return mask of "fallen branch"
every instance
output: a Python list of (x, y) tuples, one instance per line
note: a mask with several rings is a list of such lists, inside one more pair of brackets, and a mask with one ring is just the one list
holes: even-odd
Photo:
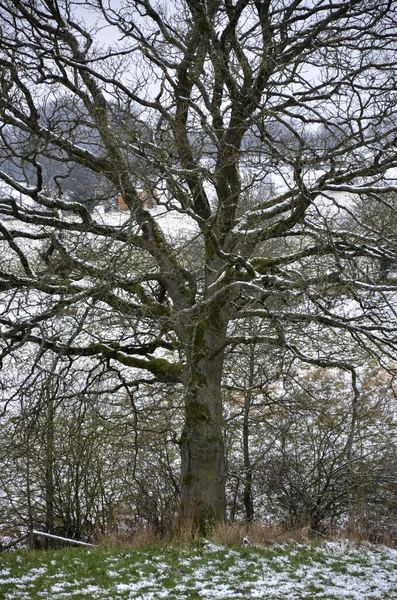
[(85, 546), (92, 547), (97, 547), (96, 545), (80, 541), (51, 534), (45, 532), (41, 532), (36, 530), (32, 530), (30, 533), (34, 535), (42, 536), (45, 537), (61, 541), (68, 543)]

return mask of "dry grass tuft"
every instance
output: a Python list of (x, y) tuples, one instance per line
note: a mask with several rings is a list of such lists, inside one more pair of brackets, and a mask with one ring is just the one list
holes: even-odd
[[(351, 520), (345, 528), (336, 532), (330, 530), (328, 535), (317, 537), (310, 535), (309, 527), (286, 528), (280, 525), (268, 525), (258, 522), (247, 523), (243, 522), (225, 523), (214, 528), (214, 530), (205, 537), (218, 545), (228, 547), (236, 547), (245, 545), (263, 547), (274, 544), (282, 544), (297, 543), (304, 544), (314, 539), (348, 540), (358, 545), (369, 543), (381, 544), (391, 547), (397, 547), (397, 535), (394, 529), (391, 533), (379, 532), (378, 536), (370, 535), (365, 526), (358, 520)], [(204, 536), (191, 524), (185, 528), (179, 527), (165, 536), (161, 536), (152, 527), (143, 527), (130, 532), (120, 533), (114, 532), (97, 536), (96, 542), (102, 547), (110, 549), (117, 548), (139, 547), (143, 548), (160, 545), (185, 546), (198, 543)]]
[(248, 540), (248, 544), (254, 546), (264, 546), (276, 543), (285, 543), (293, 541), (301, 543), (308, 541), (308, 528), (303, 528), (290, 530), (274, 525), (266, 525), (259, 522), (253, 522), (251, 523), (230, 523), (223, 524), (216, 528), (210, 539), (215, 543), (226, 546), (233, 546), (244, 545), (244, 538)]
[(98, 544), (102, 547), (109, 548), (147, 547), (153, 546), (159, 543), (160, 538), (151, 527), (144, 527), (131, 532), (122, 534), (118, 534), (114, 532), (101, 535), (98, 540)]

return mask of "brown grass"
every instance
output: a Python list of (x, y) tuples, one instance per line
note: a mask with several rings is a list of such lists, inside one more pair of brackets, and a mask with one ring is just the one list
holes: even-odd
[[(277, 525), (266, 525), (259, 522), (248, 523), (240, 522), (228, 523), (217, 526), (207, 538), (211, 541), (222, 546), (232, 547), (243, 546), (243, 539), (247, 538), (250, 546), (265, 546), (273, 544), (289, 543), (293, 542), (300, 543), (307, 543), (311, 538), (308, 527), (290, 529)], [(97, 542), (100, 546), (110, 548), (147, 547), (162, 544), (168, 544), (174, 546), (185, 546), (196, 543), (202, 538), (197, 529), (190, 527), (183, 529), (179, 527), (175, 531), (164, 537), (159, 536), (152, 527), (143, 527), (132, 532), (123, 534), (109, 533), (105, 535), (98, 536)], [(371, 538), (366, 531), (359, 523), (351, 521), (343, 531), (338, 531), (335, 535), (323, 536), (334, 540), (347, 539), (353, 543), (360, 544), (371, 542), (384, 544), (391, 547), (397, 547), (397, 536), (383, 534), (376, 540)]]
[(293, 541), (301, 543), (308, 541), (308, 529), (304, 528), (288, 530), (276, 525), (267, 525), (257, 522), (251, 523), (235, 523), (225, 524), (218, 526), (211, 537), (212, 541), (221, 545), (230, 546), (234, 546), (243, 545), (243, 538), (248, 538), (250, 545), (264, 546), (276, 543), (281, 543)]
[(132, 546), (137, 547), (147, 547), (156, 545), (160, 540), (160, 538), (152, 528), (148, 527), (144, 527), (129, 533), (119, 534), (112, 532), (99, 536), (98, 541), (99, 545), (106, 548), (127, 548)]

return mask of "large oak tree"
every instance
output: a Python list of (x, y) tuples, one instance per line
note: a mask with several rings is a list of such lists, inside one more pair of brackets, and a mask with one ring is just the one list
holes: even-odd
[[(394, 215), (397, 116), (396, 101), (396, 5), (391, 0), (179, 0), (172, 1), (123, 0), (119, 2), (55, 0), (0, 0), (1, 24), (0, 176), (5, 184), (0, 201), (0, 232), (3, 256), (0, 268), (1, 312), (1, 349), (4, 366), (26, 344), (69, 357), (105, 361), (110, 370), (119, 365), (142, 379), (180, 385), (186, 412), (181, 440), (181, 521), (205, 531), (207, 524), (225, 519), (225, 466), (222, 433), (222, 377), (225, 352), (234, 345), (265, 341), (270, 352), (287, 352), (308, 363), (335, 366), (351, 373), (354, 405), (358, 396), (353, 348), (360, 346), (381, 357), (395, 357), (397, 324), (395, 316), (395, 232), (379, 215)], [(66, 181), (77, 165), (97, 180), (99, 196), (121, 194), (128, 211), (118, 222), (86, 208), (95, 199), (68, 195)], [(152, 213), (142, 205), (142, 190), (149, 195), (156, 188), (160, 206)], [(157, 214), (163, 210), (173, 216), (177, 235), (169, 235)], [(261, 320), (260, 335), (243, 324), (253, 317)]]

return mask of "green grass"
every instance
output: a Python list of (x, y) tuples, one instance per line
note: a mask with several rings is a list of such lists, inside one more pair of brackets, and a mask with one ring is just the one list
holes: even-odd
[(55, 551), (25, 551), (0, 554), (0, 598), (6, 600), (21, 599), (25, 600), (62, 599), (68, 600), (125, 599), (156, 600), (162, 598), (169, 600), (241, 600), (252, 597), (270, 600), (308, 600), (320, 598), (328, 600), (395, 600), (397, 596), (397, 551), (373, 548), (357, 548), (341, 545), (306, 545), (270, 546), (262, 549), (252, 548), (224, 548), (208, 543), (202, 543), (188, 548), (164, 547), (120, 549), (89, 549), (73, 548)]

